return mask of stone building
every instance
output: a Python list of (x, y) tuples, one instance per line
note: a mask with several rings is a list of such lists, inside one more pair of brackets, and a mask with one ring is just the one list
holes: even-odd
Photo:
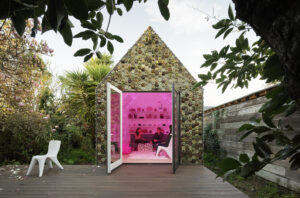
[(180, 93), (181, 106), (180, 104), (181, 115), (180, 118), (181, 122), (180, 151), (180, 162), (183, 164), (202, 164), (202, 152), (203, 148), (202, 135), (203, 109), (203, 91), (201, 88), (193, 89), (192, 88), (196, 81), (193, 77), (150, 26), (132, 47), (128, 51), (120, 61), (103, 80), (97, 87), (96, 92), (96, 137), (97, 162), (100, 164), (105, 162), (107, 157), (107, 84), (108, 82), (123, 91), (135, 92), (172, 92), (172, 83)]

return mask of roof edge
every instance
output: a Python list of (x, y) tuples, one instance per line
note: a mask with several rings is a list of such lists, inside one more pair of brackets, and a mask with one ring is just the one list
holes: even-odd
[(257, 98), (265, 96), (267, 93), (276, 87), (280, 85), (277, 84), (276, 85), (270, 86), (264, 89), (259, 90), (246, 95), (236, 99), (230, 101), (222, 104), (215, 107), (213, 107), (204, 111), (204, 114), (212, 112), (223, 108), (231, 106), (242, 103), (243, 102), (249, 101)]

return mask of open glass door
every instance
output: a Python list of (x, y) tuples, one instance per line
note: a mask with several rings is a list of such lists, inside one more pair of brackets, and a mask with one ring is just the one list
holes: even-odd
[(180, 163), (180, 147), (181, 149), (180, 140), (180, 92), (176, 92), (174, 84), (172, 86), (172, 131), (173, 147), (172, 154), (173, 152), (172, 161), (172, 165), (173, 173), (175, 173)]
[(122, 164), (122, 91), (118, 89), (114, 86), (109, 83), (107, 83), (107, 173), (111, 173), (111, 171), (118, 167)]

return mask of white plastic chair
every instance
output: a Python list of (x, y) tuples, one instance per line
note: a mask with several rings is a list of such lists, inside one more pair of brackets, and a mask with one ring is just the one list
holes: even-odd
[(37, 161), (39, 164), (39, 177), (42, 177), (45, 164), (46, 161), (51, 169), (52, 168), (53, 168), (52, 164), (52, 160), (60, 169), (63, 169), (62, 165), (59, 162), (57, 158), (57, 155), (59, 151), (61, 143), (61, 141), (56, 140), (52, 140), (49, 142), (48, 151), (46, 155), (39, 155), (32, 157), (32, 159), (30, 164), (26, 175), (29, 175), (31, 172), (33, 168)]
[(162, 146), (158, 146), (156, 154), (157, 157), (162, 149), (163, 150), (167, 153), (167, 155), (170, 157), (168, 158), (172, 158), (172, 138), (171, 136), (170, 141), (168, 147)]

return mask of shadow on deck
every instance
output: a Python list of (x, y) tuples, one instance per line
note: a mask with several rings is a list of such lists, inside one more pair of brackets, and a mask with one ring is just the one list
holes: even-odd
[(175, 175), (171, 174), (171, 165), (124, 165), (119, 168), (110, 175), (105, 174), (106, 166), (101, 166), (100, 168), (90, 165), (65, 165), (63, 170), (58, 170), (55, 166), (53, 170), (46, 169), (42, 178), (38, 178), (38, 167), (36, 166), (31, 176), (26, 177), (20, 181), (13, 178), (8, 178), (7, 174), (0, 175), (0, 197), (11, 198), (11, 197), (34, 198), (51, 197), (56, 198), (99, 197), (121, 198), (146, 197), (171, 197), (186, 198), (190, 197), (205, 198), (244, 198), (248, 197), (231, 185), (219, 179), (215, 179), (215, 174), (203, 166), (180, 166)]

